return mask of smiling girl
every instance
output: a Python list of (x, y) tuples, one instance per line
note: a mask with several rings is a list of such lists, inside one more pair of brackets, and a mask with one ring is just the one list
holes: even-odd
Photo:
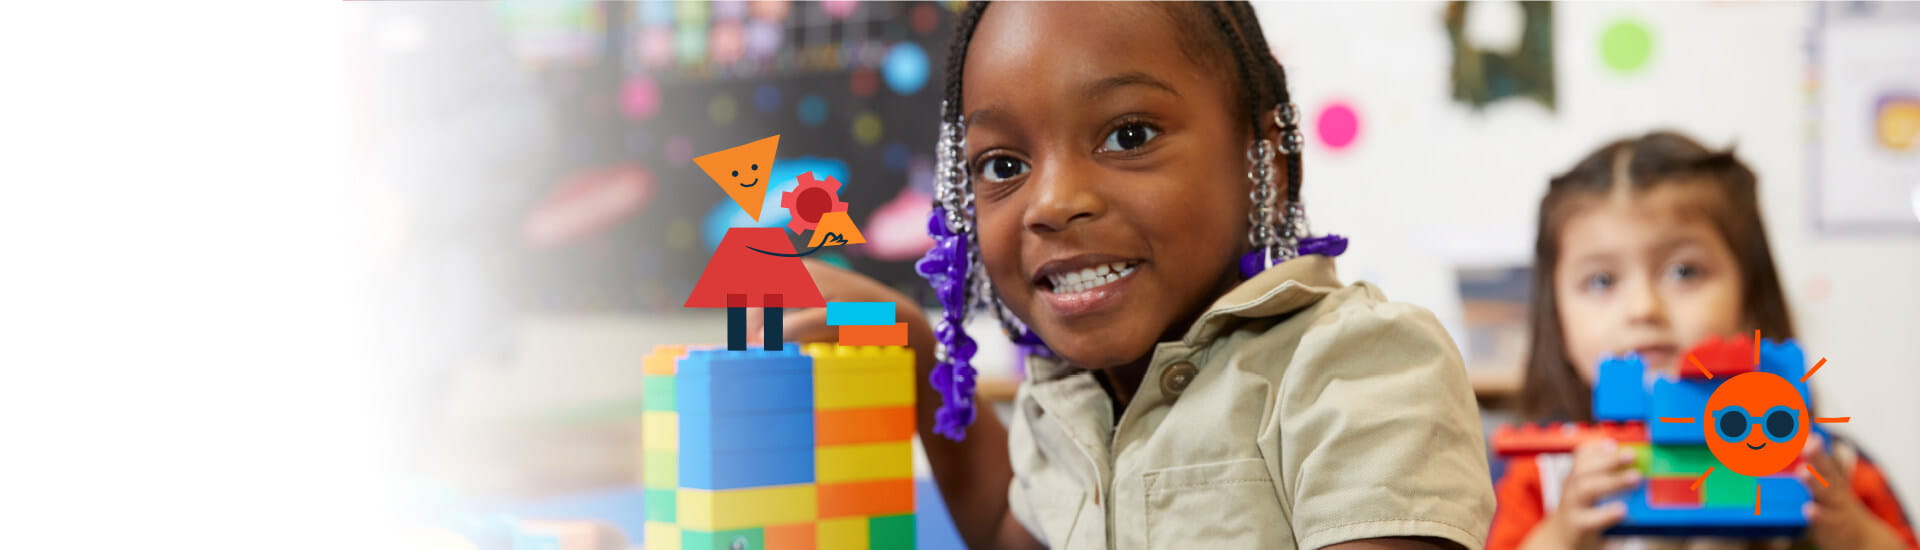
[[(1372, 285), (1340, 283), (1331, 257), (1346, 249), (1344, 238), (1308, 236), (1299, 197), (1302, 141), (1281, 65), (1272, 57), (1252, 8), (1244, 3), (1132, 4), (975, 3), (966, 8), (949, 55), (937, 206), (929, 225), (938, 243), (919, 268), (933, 282), (945, 310), (938, 332), (924, 325), (919, 308), (867, 278), (813, 264), (816, 279), (829, 300), (898, 299), (930, 383), (921, 400), (921, 431), (931, 467), (962, 536), (975, 547), (1137, 548), (1478, 548), (1494, 510), (1475, 406), (1458, 353), (1431, 313), (1388, 301)], [(991, 310), (1016, 340), (1034, 351), (1008, 423), (972, 404), (974, 343), (961, 329), (971, 311)], [(817, 314), (790, 321), (790, 334), (804, 334)]]

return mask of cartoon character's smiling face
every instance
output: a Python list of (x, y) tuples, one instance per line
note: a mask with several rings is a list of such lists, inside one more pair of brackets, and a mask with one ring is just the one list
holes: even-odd
[(730, 172), (734, 178), (751, 179), (751, 181), (736, 181), (736, 185), (742, 188), (750, 188), (754, 187), (760, 183), (761, 179), (759, 172), (759, 164), (755, 163), (750, 165), (746, 177), (743, 178), (741, 170), (734, 170)]
[(1792, 464), (1804, 446), (1811, 421), (1803, 398), (1791, 383), (1776, 374), (1750, 371), (1727, 380), (1709, 397), (1703, 421), (1707, 444), (1714, 457), (1736, 473), (1748, 476), (1774, 475)]
[(694, 158), (694, 162), (746, 212), (757, 222), (764, 202), (769, 185), (762, 185), (763, 181), (770, 182), (780, 136), (775, 135), (753, 142)]

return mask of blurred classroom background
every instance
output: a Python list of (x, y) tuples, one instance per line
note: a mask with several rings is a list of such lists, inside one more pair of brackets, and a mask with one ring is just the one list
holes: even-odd
[[(774, 134), (782, 135), (771, 203), (805, 170), (834, 176), (869, 242), (829, 258), (930, 299), (910, 265), (931, 242), (923, 234), (945, 49), (959, 3), (510, 1), (490, 3), (354, 3), (345, 9), (349, 182), (372, 216), (383, 259), (379, 333), (407, 382), (409, 471), (423, 483), (532, 515), (637, 484), (640, 357), (657, 344), (720, 341), (726, 326), (721, 313), (679, 307), (725, 227), (754, 225), (689, 159)], [(1768, 230), (1807, 354), (1831, 359), (1814, 388), (1822, 413), (1853, 418), (1842, 430), (1881, 460), (1911, 510), (1920, 491), (1920, 317), (1920, 22), (1920, 5), (1868, 3), (1431, 3), (1258, 4), (1268, 40), (1287, 69), (1308, 133), (1304, 194), (1317, 230), (1347, 234), (1354, 244), (1339, 266), (1343, 279), (1374, 281), (1394, 299), (1429, 307), (1444, 320), (1463, 349), (1489, 424), (1508, 420), (1503, 408), (1517, 387), (1535, 210), (1548, 178), (1605, 142), (1662, 128), (1683, 131), (1714, 147), (1733, 147), (1759, 174)], [(981, 360), (991, 398), (1010, 398), (1016, 362), (1005, 341), (988, 341)]]

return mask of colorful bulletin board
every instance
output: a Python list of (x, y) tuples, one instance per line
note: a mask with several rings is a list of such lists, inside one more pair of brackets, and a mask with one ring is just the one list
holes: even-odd
[(941, 64), (957, 5), (940, 3), (790, 2), (505, 2), (495, 11), (506, 23), (519, 56), (544, 74), (567, 75), (547, 82), (569, 137), (550, 181), (542, 181), (519, 226), (523, 310), (571, 312), (606, 310), (670, 311), (678, 308), (727, 227), (780, 226), (788, 221), (778, 214), (754, 221), (717, 194), (691, 158), (771, 135), (783, 135), (769, 201), (796, 186), (795, 177), (809, 171), (845, 182), (840, 196), (853, 206), (850, 216), (868, 233), (868, 245), (823, 255), (916, 295), (927, 293), (911, 265), (931, 244), (923, 228), (931, 198), (932, 148), (938, 113)]
[(1808, 87), (1814, 127), (1809, 132), (1810, 201), (1816, 227), (1825, 232), (1920, 234), (1920, 5), (1854, 2), (1818, 5), (1809, 40), (1811, 59)]

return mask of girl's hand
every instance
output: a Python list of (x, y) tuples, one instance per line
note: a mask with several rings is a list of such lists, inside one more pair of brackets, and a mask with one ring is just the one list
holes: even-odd
[(1573, 451), (1573, 465), (1563, 485), (1562, 495), (1557, 507), (1528, 537), (1522, 547), (1533, 549), (1599, 548), (1601, 532), (1624, 519), (1626, 507), (1624, 502), (1612, 502), (1598, 506), (1598, 501), (1604, 497), (1630, 488), (1641, 481), (1641, 473), (1631, 468), (1635, 453), (1620, 447), (1613, 440), (1597, 440), (1582, 444)]
[[(925, 315), (917, 303), (896, 290), (872, 278), (834, 266), (823, 261), (807, 258), (802, 261), (826, 301), (896, 302), (897, 306), (897, 318), (911, 326), (926, 325)], [(826, 308), (790, 308), (783, 311), (782, 335), (785, 340), (797, 342), (834, 342), (838, 333), (826, 324)], [(760, 342), (765, 311), (760, 308), (747, 308), (747, 333), (751, 342)], [(916, 347), (917, 351), (930, 354), (932, 349), (920, 350)]]
[(1853, 491), (1849, 475), (1828, 452), (1824, 438), (1811, 434), (1802, 452), (1802, 460), (1819, 472), (1820, 479), (1803, 469), (1795, 474), (1808, 487), (1813, 499), (1804, 509), (1809, 523), (1809, 534), (1814, 543), (1821, 548), (1896, 549), (1905, 547), (1898, 535), (1878, 517), (1874, 515)]

